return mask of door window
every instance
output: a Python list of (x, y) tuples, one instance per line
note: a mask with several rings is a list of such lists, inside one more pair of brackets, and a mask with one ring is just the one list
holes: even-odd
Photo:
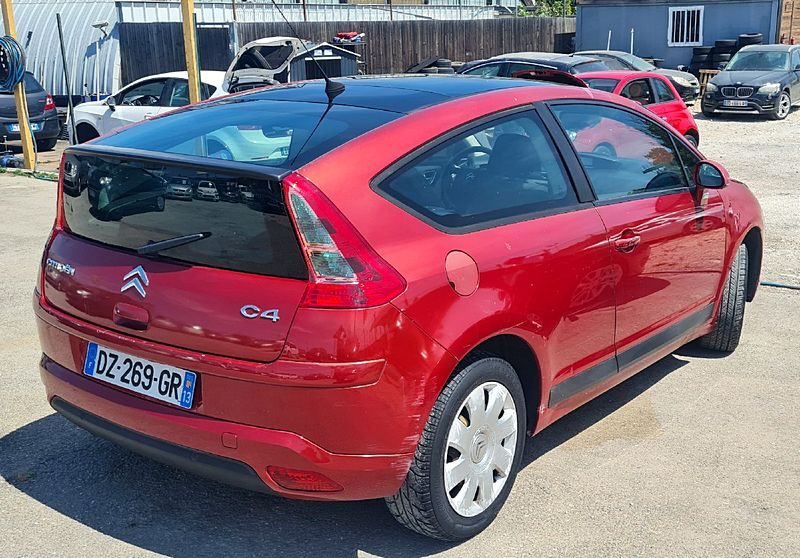
[(577, 152), (598, 199), (602, 201), (661, 191), (688, 187), (681, 161), (676, 153), (670, 134), (656, 122), (628, 111), (597, 104), (570, 104), (552, 106), (553, 111), (572, 142)]
[(792, 68), (790, 69), (796, 70), (800, 69), (800, 49), (798, 49), (793, 51), (791, 64)]
[[(166, 106), (173, 107), (179, 107), (187, 105), (190, 101), (189, 96), (188, 80), (176, 79), (173, 83)], [(216, 89), (217, 88), (201, 82), (201, 96), (202, 100), (207, 100)]]
[(657, 97), (657, 102), (660, 103), (674, 101), (676, 100), (674, 95), (667, 84), (660, 79), (654, 78), (652, 81)]
[(695, 168), (701, 159), (691, 150), (680, 141), (675, 141), (680, 159), (692, 188), (695, 186), (694, 177)]
[(655, 102), (655, 98), (648, 79), (639, 79), (631, 82), (621, 90), (620, 95), (643, 105), (653, 104)]
[(535, 212), (552, 210), (577, 205), (577, 198), (566, 176), (553, 146), (538, 117), (527, 115), (507, 117), (464, 133), (421, 155), (379, 185), (381, 190), (418, 214), (445, 227), (463, 227)]
[(166, 80), (152, 80), (133, 87), (122, 93), (117, 102), (118, 105), (138, 106), (159, 106), (161, 103), (161, 98)]
[(478, 75), (487, 77), (491, 77), (498, 76), (502, 65), (502, 63), (496, 63), (494, 64), (488, 64), (467, 70), (463, 74), (470, 75)]

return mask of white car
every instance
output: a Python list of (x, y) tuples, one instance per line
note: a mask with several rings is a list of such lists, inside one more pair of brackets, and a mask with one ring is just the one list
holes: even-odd
[[(189, 104), (188, 81), (187, 72), (173, 72), (144, 77), (135, 81), (104, 100), (87, 102), (76, 106), (74, 110), (76, 141), (72, 138), (72, 127), (68, 126), (71, 143), (83, 143), (120, 127), (149, 118), (185, 105)], [(201, 97), (205, 99), (226, 95), (223, 84), (227, 72), (220, 71), (201, 71)]]

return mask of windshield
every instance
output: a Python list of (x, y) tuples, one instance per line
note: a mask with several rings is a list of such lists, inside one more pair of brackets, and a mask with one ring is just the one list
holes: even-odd
[(604, 78), (589, 78), (584, 80), (590, 88), (604, 91), (613, 93), (615, 88), (619, 82), (619, 80), (610, 79)]
[(571, 73), (576, 74), (591, 72), (602, 71), (608, 71), (609, 69), (607, 65), (601, 61), (597, 61), (587, 62), (578, 64), (572, 67)]
[(244, 96), (229, 99), (170, 114), (166, 117), (150, 120), (95, 141), (95, 144), (185, 155), (192, 155), (283, 168), (296, 168), (345, 143), (350, 140), (401, 116), (397, 113), (335, 104), (329, 107), (326, 103), (265, 100)]
[(788, 69), (788, 64), (789, 56), (787, 52), (775, 51), (744, 51), (736, 54), (724, 70), (731, 71), (779, 71)]
[[(42, 87), (39, 83), (30, 72), (26, 72), (24, 76), (24, 84), (25, 90), (27, 94), (35, 93), (39, 93), (43, 91)], [(0, 94), (12, 94), (13, 92), (6, 89), (0, 88)]]

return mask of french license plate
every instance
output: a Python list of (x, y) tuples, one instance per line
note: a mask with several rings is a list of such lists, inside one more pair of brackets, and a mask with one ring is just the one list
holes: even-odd
[(723, 100), (723, 106), (730, 107), (747, 107), (748, 105), (747, 101), (741, 100)]
[(197, 379), (196, 373), (153, 362), (103, 347), (93, 343), (89, 343), (83, 372), (87, 375), (110, 384), (172, 404), (185, 408), (191, 408)]
[[(10, 133), (11, 132), (19, 132), (20, 130), (19, 124), (15, 123), (14, 124), (10, 124), (8, 125)], [(33, 132), (37, 132), (41, 130), (41, 123), (31, 123), (31, 129)]]

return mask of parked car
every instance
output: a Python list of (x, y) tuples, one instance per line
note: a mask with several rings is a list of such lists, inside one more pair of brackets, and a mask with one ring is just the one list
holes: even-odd
[(237, 53), (226, 72), (223, 87), (225, 91), (232, 93), (279, 83), (285, 83), (290, 81), (289, 68), (291, 60), (305, 51), (304, 43), (299, 38), (278, 36), (258, 39), (245, 44)]
[[(601, 91), (519, 80), (430, 75), (341, 79), (342, 92), (316, 81), (243, 93), (159, 117), (65, 151), (56, 222), (45, 248), (34, 300), (42, 351), (40, 371), (51, 407), (76, 424), (153, 458), (246, 488), (296, 498), (331, 500), (386, 499), (390, 511), (403, 525), (429, 536), (451, 541), (471, 537), (489, 525), (503, 505), (522, 465), (525, 439), (693, 339), (724, 354), (737, 348), (746, 303), (755, 296), (760, 271), (762, 216), (756, 197), (650, 111), (627, 99)], [(160, 194), (163, 177), (238, 183), (248, 203), (208, 205), (167, 199), (163, 210), (123, 217), (121, 223), (96, 220), (91, 211), (113, 192), (114, 206)], [(228, 145), (229, 161), (211, 158), (203, 144), (223, 130), (270, 144), (281, 129), (288, 148), (265, 161), (262, 153)], [(616, 156), (585, 151), (575, 140), (605, 118), (626, 131), (613, 137)], [(649, 148), (630, 157), (622, 156), (630, 142)], [(101, 189), (94, 203), (85, 192)]]
[(646, 72), (618, 71), (616, 72), (590, 72), (579, 76), (589, 87), (617, 94), (632, 100), (647, 108), (667, 122), (691, 143), (695, 146), (699, 145), (700, 136), (698, 127), (691, 113), (668, 77), (657, 73)]
[(800, 45), (750, 45), (742, 48), (730, 61), (723, 71), (714, 77), (707, 86), (701, 104), (703, 114), (710, 117), (718, 113), (742, 114), (746, 113), (763, 115), (776, 120), (783, 120), (788, 116), (792, 107), (800, 104)]
[[(77, 138), (72, 137), (72, 127), (68, 126), (71, 143), (83, 143), (89, 141), (120, 127), (144, 120), (189, 104), (189, 97), (187, 72), (173, 72), (144, 77), (135, 81), (103, 100), (82, 103), (74, 107), (75, 131)], [(226, 93), (222, 86), (226, 73), (218, 71), (201, 71), (201, 95), (203, 99), (225, 95)]]
[(470, 62), (462, 66), (457, 73), (469, 75), (477, 75), (485, 77), (510, 77), (513, 73), (528, 70), (556, 70), (576, 74), (591, 71), (601, 71), (609, 69), (605, 64), (596, 58), (553, 53), (533, 52), (522, 52), (501, 55), (489, 59)]
[(195, 198), (199, 200), (219, 201), (220, 197), (219, 192), (214, 182), (206, 180), (199, 180), (195, 189)]
[(186, 178), (177, 177), (175, 178), (167, 178), (167, 184), (166, 197), (172, 199), (178, 199), (187, 201), (191, 201), (194, 196), (194, 190), (192, 185)]
[(586, 51), (576, 52), (575, 55), (594, 57), (605, 63), (610, 70), (627, 70), (643, 72), (654, 72), (668, 77), (682, 99), (688, 103), (693, 103), (699, 95), (700, 87), (698, 79), (692, 74), (682, 70), (658, 68), (649, 62), (632, 54), (621, 51), (607, 50), (600, 50), (596, 51)]
[[(38, 151), (48, 151), (55, 147), (61, 128), (58, 118), (57, 110), (53, 98), (41, 85), (30, 72), (25, 72), (23, 82), (26, 94), (31, 129)], [(12, 141), (20, 139), (20, 130), (13, 91), (0, 90), (0, 125), (2, 129), (0, 136)]]

